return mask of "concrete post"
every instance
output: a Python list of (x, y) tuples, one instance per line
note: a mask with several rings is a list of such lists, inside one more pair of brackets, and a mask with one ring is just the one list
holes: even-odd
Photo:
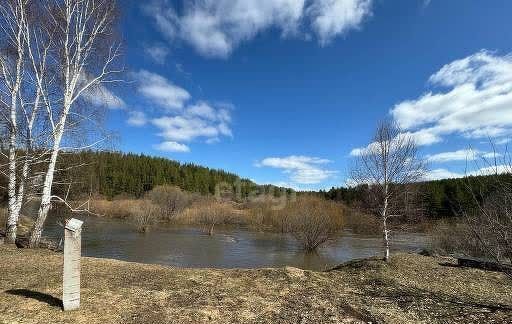
[(81, 246), (81, 229), (83, 222), (77, 219), (71, 219), (66, 222), (65, 230), (64, 251), (63, 289), (63, 305), (64, 311), (69, 311), (78, 309), (80, 305), (80, 268)]

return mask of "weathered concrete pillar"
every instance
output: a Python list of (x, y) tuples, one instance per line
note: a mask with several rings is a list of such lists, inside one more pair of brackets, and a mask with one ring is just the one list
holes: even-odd
[(80, 268), (81, 246), (81, 229), (83, 222), (77, 219), (71, 219), (66, 222), (65, 229), (64, 252), (63, 288), (63, 307), (65, 311), (69, 311), (78, 309), (80, 305)]

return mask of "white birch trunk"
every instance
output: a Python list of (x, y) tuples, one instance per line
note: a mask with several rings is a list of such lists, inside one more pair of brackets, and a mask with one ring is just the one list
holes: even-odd
[(17, 181), (19, 181), (19, 185), (17, 190), (16, 199), (16, 203), (15, 208), (13, 211), (13, 218), (19, 219), (20, 214), (23, 203), (25, 196), (25, 185), (30, 173), (32, 158), (31, 154), (33, 149), (33, 134), (32, 132), (38, 109), (41, 95), (41, 87), (38, 85), (32, 113), (28, 123), (27, 132), (26, 150), (26, 154), (23, 165), (22, 169), (21, 178)]
[(384, 204), (382, 212), (383, 230), (384, 255), (384, 259), (386, 262), (389, 261), (390, 255), (389, 232), (387, 227), (388, 209), (388, 187), (386, 183), (385, 188), (385, 195)]
[(9, 169), (8, 173), (9, 177), (8, 186), (8, 216), (6, 226), (6, 243), (15, 243), (19, 212), (17, 214), (16, 173), (16, 152), (17, 130), (17, 104), (19, 91), (21, 86), (22, 76), (23, 51), (22, 34), (21, 28), (20, 27), (17, 34), (17, 46), (18, 56), (16, 64), (16, 74), (14, 83), (11, 92), (10, 122), (9, 147)]
[[(9, 166), (8, 199), (8, 215), (6, 227), (6, 243), (14, 243), (16, 239), (16, 235), (18, 219), (17, 215), (15, 213), (17, 201), (16, 200), (16, 111), (11, 106), (11, 126), (9, 140)], [(16, 97), (14, 97), (13, 102), (14, 108), (16, 105), (15, 101)]]
[(38, 216), (32, 230), (29, 243), (32, 248), (38, 247), (46, 219), (51, 206), (52, 187), (55, 171), (55, 167), (60, 149), (60, 145), (63, 135), (65, 129), (65, 125), (70, 107), (69, 101), (66, 97), (64, 105), (65, 105), (63, 114), (56, 129), (55, 137), (49, 163), (45, 177)]
[(387, 228), (387, 218), (383, 218), (383, 230), (384, 248), (385, 252), (384, 255), (384, 259), (386, 262), (389, 261), (390, 255), (389, 235), (389, 232)]

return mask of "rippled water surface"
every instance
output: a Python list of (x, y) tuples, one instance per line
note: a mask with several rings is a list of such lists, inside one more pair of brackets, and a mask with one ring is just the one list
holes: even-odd
[[(217, 228), (213, 236), (206, 235), (201, 228), (187, 227), (166, 227), (154, 228), (147, 234), (136, 233), (133, 225), (125, 221), (93, 217), (85, 217), (82, 235), (82, 253), (86, 256), (118, 259), (128, 261), (169, 265), (181, 267), (248, 268), (292, 266), (307, 269), (321, 270), (349, 260), (377, 255), (381, 253), (381, 236), (356, 235), (348, 231), (341, 234), (338, 239), (322, 247), (314, 254), (306, 254), (301, 251), (299, 245), (291, 236), (273, 233), (259, 232), (237, 228)], [(424, 234), (394, 234), (393, 239), (392, 250), (415, 251), (425, 247), (429, 244), (429, 237)], [(44, 235), (60, 240), (64, 232), (57, 218), (53, 217), (48, 219)]]

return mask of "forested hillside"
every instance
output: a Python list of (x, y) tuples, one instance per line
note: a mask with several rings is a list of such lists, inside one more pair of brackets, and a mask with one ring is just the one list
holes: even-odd
[(165, 184), (177, 186), (186, 191), (204, 194), (214, 194), (216, 186), (221, 183), (226, 183), (234, 186), (239, 184), (242, 196), (247, 195), (251, 190), (259, 189), (257, 185), (249, 180), (241, 178), (237, 175), (220, 170), (216, 170), (192, 164), (184, 164), (168, 159), (128, 153), (83, 151), (79, 153), (71, 154), (63, 154), (59, 162), (61, 168), (73, 167), (60, 173), (60, 177), (63, 182), (73, 182), (72, 189), (73, 193), (96, 193), (110, 198), (123, 194), (130, 196), (139, 197), (156, 186)]
[[(431, 218), (439, 218), (458, 216), (462, 210), (473, 210), (476, 206), (475, 200), (482, 201), (484, 197), (491, 195), (497, 182), (508, 183), (512, 183), (512, 175), (508, 174), (498, 176), (501, 178), (497, 181), (496, 176), (473, 176), (465, 178), (436, 180), (416, 184), (422, 211), (424, 216)], [(363, 185), (358, 187), (350, 188), (338, 187), (340, 188), (332, 188), (328, 191), (319, 191), (323, 196), (329, 199), (343, 202), (350, 206), (356, 207), (364, 201), (366, 188)]]
[[(64, 153), (59, 156), (57, 178), (53, 186), (56, 194), (65, 195), (70, 188), (68, 197), (72, 198), (85, 195), (97, 194), (110, 198), (120, 195), (124, 195), (138, 198), (156, 186), (166, 184), (176, 186), (186, 191), (204, 194), (214, 194), (217, 185), (224, 184), (221, 189), (226, 190), (231, 189), (235, 192), (239, 192), (241, 197), (245, 197), (251, 192), (256, 190), (269, 192), (277, 187), (269, 186), (260, 186), (247, 179), (243, 179), (232, 173), (191, 164), (184, 164), (168, 159), (128, 153), (97, 151), (83, 151), (76, 153)], [(40, 186), (32, 186), (36, 188)]]

